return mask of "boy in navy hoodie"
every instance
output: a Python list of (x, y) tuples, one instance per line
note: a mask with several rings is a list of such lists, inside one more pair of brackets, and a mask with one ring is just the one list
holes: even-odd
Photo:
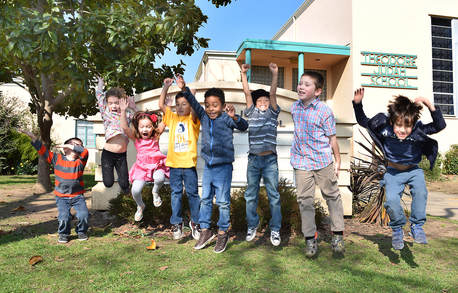
[(224, 93), (220, 88), (212, 88), (206, 91), (205, 96), (205, 110), (199, 103), (186, 85), (182, 77), (178, 75), (176, 79), (178, 85), (196, 113), (201, 123), (201, 133), (202, 137), (201, 144), (201, 155), (205, 162), (202, 183), (202, 194), (199, 218), (199, 223), (202, 230), (200, 238), (193, 249), (203, 249), (215, 236), (210, 229), (212, 210), (212, 202), (214, 195), (216, 198), (216, 203), (219, 207), (219, 213), (217, 241), (214, 251), (216, 253), (220, 253), (224, 251), (226, 247), (228, 239), (228, 235), (227, 231), (230, 224), (230, 192), (234, 157), (233, 134), (234, 128), (244, 131), (248, 128), (248, 122), (235, 113), (235, 109), (233, 105), (226, 105)]

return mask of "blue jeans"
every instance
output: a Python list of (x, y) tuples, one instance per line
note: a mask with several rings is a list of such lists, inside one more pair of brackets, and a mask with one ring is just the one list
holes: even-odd
[(209, 166), (206, 164), (204, 168), (202, 182), (202, 196), (199, 217), (199, 223), (201, 228), (206, 229), (210, 229), (212, 210), (212, 204), (213, 196), (216, 196), (216, 203), (219, 207), (219, 219), (217, 224), (220, 231), (227, 231), (230, 224), (230, 193), (232, 177), (232, 163), (227, 164), (222, 164), (214, 166)]
[(182, 215), (182, 207), (183, 185), (183, 181), (186, 192), (188, 199), (191, 216), (191, 221), (196, 224), (199, 223), (199, 218), (200, 198), (198, 194), (198, 181), (196, 169), (195, 167), (191, 168), (170, 168), (170, 186), (172, 191), (171, 194), (171, 200), (172, 214), (170, 220), (170, 224), (179, 224), (183, 222)]
[(247, 175), (247, 179), (248, 185), (244, 196), (246, 201), (246, 217), (248, 228), (256, 228), (259, 224), (259, 217), (257, 213), (257, 208), (259, 196), (260, 182), (261, 177), (263, 178), (269, 201), (271, 216), (269, 224), (271, 231), (279, 231), (281, 227), (282, 216), (281, 212), (280, 195), (278, 191), (278, 167), (277, 156), (276, 154), (272, 154), (264, 156), (249, 154), (248, 158)]
[(404, 171), (401, 171), (394, 168), (388, 167), (383, 180), (381, 183), (385, 185), (386, 200), (384, 205), (390, 218), (390, 222), (389, 224), (392, 229), (400, 228), (406, 224), (405, 214), (400, 201), (406, 184), (409, 185), (410, 191), (412, 197), (410, 223), (421, 226), (426, 222), (426, 212), (427, 194), (428, 194), (424, 177), (424, 173), (422, 169), (417, 166)]
[(88, 224), (89, 212), (83, 195), (79, 195), (74, 197), (62, 197), (56, 196), (56, 203), (58, 210), (58, 233), (65, 235), (70, 235), (72, 215), (71, 215), (70, 210), (73, 206), (76, 212), (76, 216), (78, 219), (78, 223), (75, 229), (76, 233), (86, 233), (88, 229)]

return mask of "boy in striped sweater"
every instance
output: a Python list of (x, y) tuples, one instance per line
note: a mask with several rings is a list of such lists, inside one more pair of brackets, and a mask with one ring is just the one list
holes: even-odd
[(88, 220), (89, 214), (84, 197), (84, 191), (83, 172), (87, 162), (88, 156), (88, 151), (83, 146), (82, 141), (78, 138), (70, 138), (62, 145), (56, 147), (62, 148), (65, 155), (60, 154), (56, 154), (46, 148), (31, 132), (25, 131), (20, 131), (32, 138), (32, 144), (39, 154), (45, 158), (49, 164), (54, 165), (55, 183), (54, 193), (56, 196), (56, 203), (58, 210), (58, 243), (67, 243), (71, 228), (71, 222), (72, 216), (69, 210), (73, 207), (75, 209), (78, 222), (75, 230), (78, 235), (78, 239), (81, 241), (87, 240)]

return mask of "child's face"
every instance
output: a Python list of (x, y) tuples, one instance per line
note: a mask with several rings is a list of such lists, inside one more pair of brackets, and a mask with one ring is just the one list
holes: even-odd
[(138, 130), (141, 138), (143, 139), (147, 139), (151, 138), (154, 128), (152, 122), (148, 118), (144, 118), (140, 120), (139, 121), (138, 126)]
[(115, 96), (110, 96), (108, 97), (107, 98), (107, 106), (110, 112), (115, 113), (120, 113), (120, 111), (119, 98)]
[(302, 76), (298, 84), (297, 89), (298, 97), (302, 102), (307, 103), (311, 101), (316, 97), (320, 95), (322, 91), (322, 89), (317, 89), (315, 85), (315, 80), (311, 77), (307, 75), (303, 75), (305, 76)]
[(409, 125), (405, 123), (404, 119), (400, 118), (398, 118), (396, 122), (393, 126), (393, 130), (395, 134), (397, 137), (398, 138), (402, 140), (406, 139), (411, 133), (412, 131), (412, 125)]
[(177, 115), (182, 116), (188, 116), (191, 112), (191, 107), (189, 103), (186, 98), (182, 97), (181, 97), (176, 100), (176, 111)]
[[(69, 156), (78, 157), (78, 153), (69, 148), (63, 148), (63, 149), (65, 156)], [(76, 146), (74, 145), (77, 145), (82, 146), (81, 142), (77, 140), (73, 140), (68, 143), (68, 144)]]
[(221, 115), (223, 110), (223, 105), (220, 100), (217, 96), (208, 96), (205, 100), (205, 111), (210, 118), (211, 119), (215, 119)]
[(256, 101), (256, 108), (257, 108), (262, 111), (266, 111), (269, 107), (270, 103), (270, 98), (265, 96), (260, 96)]

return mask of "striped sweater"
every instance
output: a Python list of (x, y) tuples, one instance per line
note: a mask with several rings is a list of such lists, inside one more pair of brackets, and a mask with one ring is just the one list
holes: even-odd
[(37, 140), (31, 143), (35, 149), (37, 149), (39, 155), (43, 156), (47, 161), (50, 164), (54, 165), (55, 183), (55, 187), (54, 192), (56, 196), (63, 197), (74, 197), (85, 192), (84, 191), (83, 172), (87, 162), (88, 156), (88, 150), (80, 146), (74, 146), (74, 152), (80, 153), (80, 157), (73, 161), (69, 160), (61, 154), (55, 154), (44, 146), (41, 141)]

